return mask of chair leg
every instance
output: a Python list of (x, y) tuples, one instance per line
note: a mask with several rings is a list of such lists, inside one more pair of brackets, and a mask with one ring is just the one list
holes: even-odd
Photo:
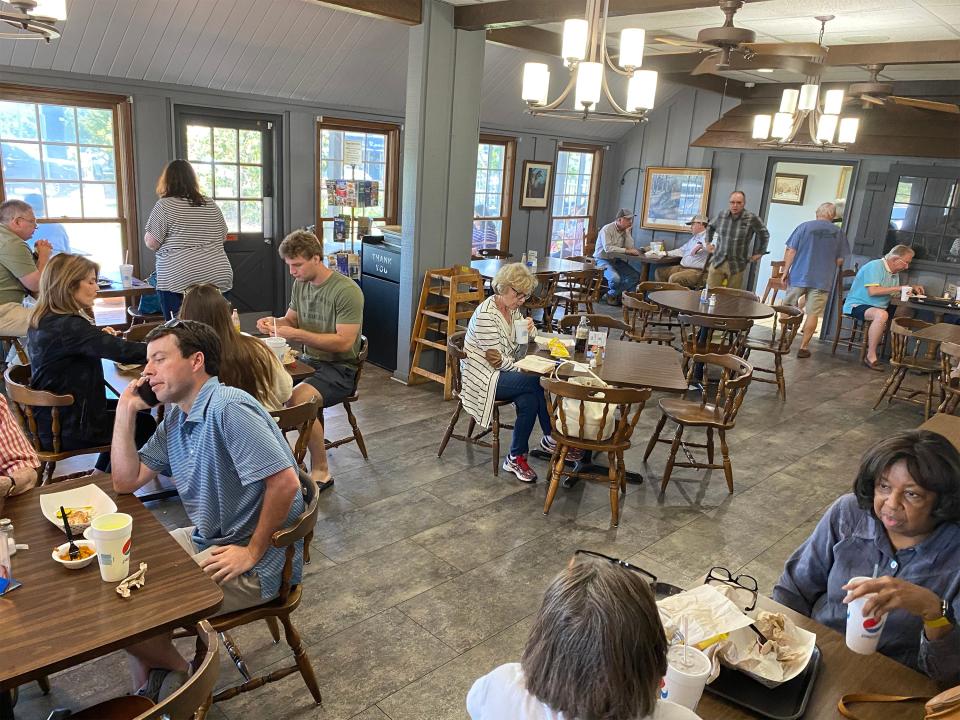
[(713, 464), (714, 460), (714, 430), (712, 427), (708, 427), (706, 433), (706, 445), (707, 459), (709, 464)]
[(275, 644), (280, 642), (280, 629), (279, 624), (276, 617), (271, 617), (265, 618), (266, 625), (267, 624), (274, 642)]
[(892, 386), (901, 368), (896, 368), (891, 373), (886, 382), (873, 408), (875, 410), (877, 409)]
[(220, 635), (224, 646), (237, 668), (243, 677), (245, 681), (250, 681), (252, 676), (246, 663), (242, 656), (240, 650), (228, 632), (222, 632)]
[(733, 494), (733, 480), (732, 467), (729, 456), (729, 451), (725, 436), (725, 430), (718, 430), (721, 447), (721, 451), (723, 459), (723, 467), (729, 493)]
[(48, 695), (51, 691), (51, 687), (50, 682), (48, 676), (44, 675), (37, 680), (37, 683), (41, 690), (44, 695)]
[(560, 483), (560, 479), (564, 466), (565, 460), (568, 450), (567, 446), (559, 443), (558, 452), (556, 456), (556, 461), (551, 468), (551, 476), (544, 507), (543, 514), (547, 515), (553, 502)]
[(670, 455), (666, 464), (661, 484), (661, 494), (664, 492), (670, 478), (674, 464), (676, 455), (680, 445), (684, 426), (678, 423), (674, 438), (671, 447)]
[(778, 391), (778, 395), (781, 400), (785, 402), (786, 398), (785, 380), (782, 361), (780, 354), (776, 352), (775, 356), (775, 368)]
[(355, 416), (352, 412), (351, 404), (348, 402), (344, 402), (343, 404), (346, 411), (347, 417), (352, 429), (354, 438), (359, 448), (364, 459), (368, 459), (368, 456), (364, 441)]
[(619, 497), (620, 493), (619, 482), (619, 474), (614, 453), (608, 453), (608, 465), (609, 463), (608, 475), (610, 486), (609, 491), (611, 507), (611, 522), (613, 527), (618, 527), (619, 521)]
[(928, 374), (928, 387), (924, 411), (924, 420), (929, 419), (932, 402), (934, 387), (934, 374)]
[(899, 391), (904, 379), (906, 378), (907, 372), (906, 368), (902, 368), (902, 373), (898, 368), (898, 376), (896, 381), (888, 397), (888, 404), (892, 403), (892, 400), (895, 398)]
[(667, 418), (663, 413), (657, 425), (657, 426), (648, 443), (645, 453), (643, 457), (643, 461), (646, 462), (653, 450), (659, 438)]
[(466, 441), (471, 442), (473, 433), (476, 427), (476, 421), (471, 415), (468, 425), (466, 436)]
[(322, 697), (311, 663), (298, 633), (294, 627), (289, 617), (285, 615), (280, 618), (285, 634), (285, 639), (293, 651), (296, 663), (305, 683), (310, 691), (315, 701), (318, 705), (322, 704)]
[(446, 430), (437, 454), (438, 457), (441, 457), (452, 435), (461, 412), (462, 408), (462, 404), (460, 400), (458, 400), (457, 405)]
[(492, 418), (492, 459), (494, 476), (497, 477), (499, 472), (500, 466), (499, 456), (500, 452), (500, 440), (499, 436), (500, 428), (499, 410), (494, 406)]

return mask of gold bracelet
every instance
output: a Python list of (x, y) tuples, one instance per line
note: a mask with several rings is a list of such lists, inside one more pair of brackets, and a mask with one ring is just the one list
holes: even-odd
[(928, 629), (934, 629), (943, 627), (951, 625), (950, 621), (944, 616), (941, 616), (933, 620), (923, 620), (924, 627)]

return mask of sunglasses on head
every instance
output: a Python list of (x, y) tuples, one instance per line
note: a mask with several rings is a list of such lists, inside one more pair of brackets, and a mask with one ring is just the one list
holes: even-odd
[(624, 568), (641, 574), (647, 579), (651, 587), (655, 588), (657, 584), (657, 577), (648, 571), (638, 566), (632, 564), (621, 559), (612, 557), (598, 552), (582, 549), (577, 549), (574, 555), (586, 555), (603, 559)]

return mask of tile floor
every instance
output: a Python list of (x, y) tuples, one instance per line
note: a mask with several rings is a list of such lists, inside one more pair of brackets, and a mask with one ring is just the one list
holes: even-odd
[[(626, 465), (646, 473), (646, 483), (628, 486), (619, 529), (610, 528), (608, 489), (591, 483), (560, 491), (548, 517), (541, 515), (546, 483), (526, 487), (508, 475), (492, 476), (489, 451), (452, 441), (441, 460), (435, 453), (453, 405), (442, 401), (436, 384), (406, 387), (375, 367), (365, 370), (357, 413), (371, 457), (365, 462), (352, 444), (331, 452), (336, 488), (323, 494), (303, 605), (293, 617), (306, 642), (324, 697), (323, 707), (315, 707), (298, 674), (213, 707), (210, 718), (332, 719), (395, 720), (465, 718), (464, 697), (474, 679), (502, 662), (517, 660), (544, 587), (577, 547), (586, 547), (631, 560), (674, 584), (690, 583), (715, 563), (754, 574), (768, 593), (788, 555), (808, 534), (826, 507), (849, 488), (862, 450), (897, 429), (915, 427), (923, 420), (918, 407), (900, 404), (870, 410), (885, 376), (868, 371), (843, 352), (832, 358), (828, 346), (816, 346), (812, 359), (787, 359), (788, 400), (777, 400), (774, 386), (756, 383), (750, 389), (735, 430), (730, 433), (735, 492), (728, 495), (722, 473), (678, 469), (664, 496), (657, 491), (668, 448), (660, 445), (645, 467), (640, 457), (658, 415), (654, 401), (645, 411)], [(52, 677), (53, 694), (43, 697), (35, 684), (22, 689), (18, 718), (42, 718), (56, 706), (82, 707), (126, 691), (127, 675), (123, 654), (117, 653)], [(291, 660), (285, 645), (273, 646), (265, 623), (237, 630), (235, 636), (254, 671)], [(182, 510), (177, 502), (162, 502), (153, 508), (171, 527), (182, 520)], [(328, 417), (328, 430), (338, 434), (348, 427), (341, 412)], [(225, 661), (220, 682), (234, 684), (240, 675)], [(545, 475), (545, 463), (533, 460), (538, 473)]]

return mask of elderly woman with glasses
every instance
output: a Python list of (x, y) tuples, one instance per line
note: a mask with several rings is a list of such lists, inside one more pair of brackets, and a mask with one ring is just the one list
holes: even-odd
[(551, 436), (550, 420), (543, 391), (539, 383), (539, 376), (514, 370), (514, 362), (525, 354), (526, 347), (516, 342), (515, 322), (526, 322), (528, 333), (534, 330), (532, 318), (523, 319), (519, 309), (537, 286), (536, 277), (521, 263), (506, 264), (499, 270), (491, 283), (494, 293), (479, 305), (470, 319), (464, 343), (465, 358), (461, 364), (462, 389), (460, 399), (465, 410), (485, 429), (490, 426), (495, 400), (513, 401), (517, 413), (510, 450), (503, 464), (503, 469), (514, 474), (521, 482), (534, 483), (538, 476), (527, 462), (528, 445), (534, 422), (538, 421), (543, 432), (540, 448), (551, 454), (556, 446)]
[(542, 720), (602, 718), (609, 720), (694, 720), (699, 716), (684, 707), (658, 699), (660, 684), (666, 670), (667, 642), (655, 602), (652, 575), (628, 563), (591, 552), (578, 550), (568, 567), (555, 578), (547, 590), (525, 646), (520, 663), (503, 664), (473, 683), (465, 704), (472, 720)]
[[(846, 602), (868, 595), (863, 610), (864, 616), (887, 614), (877, 649), (902, 663), (920, 670), (942, 684), (960, 683), (960, 635), (955, 620), (960, 607), (960, 454), (946, 438), (934, 432), (914, 430), (897, 433), (871, 447), (864, 456), (851, 494), (841, 496), (825, 514), (810, 537), (791, 555), (773, 592), (773, 599), (843, 633), (847, 623)], [(853, 577), (875, 578), (850, 585)]]

